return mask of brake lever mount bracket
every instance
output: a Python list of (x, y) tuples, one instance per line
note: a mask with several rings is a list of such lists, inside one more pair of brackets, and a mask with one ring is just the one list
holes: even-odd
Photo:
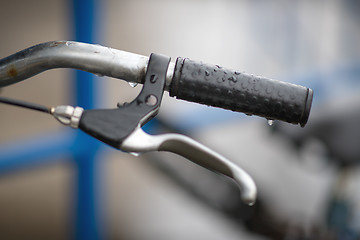
[(116, 109), (103, 109), (85, 110), (82, 115), (80, 120), (79, 127), (83, 131), (105, 143), (119, 149), (123, 141), (137, 128), (145, 124), (156, 115), (160, 106), (165, 86), (166, 77), (168, 66), (170, 62), (170, 57), (152, 53), (150, 57), (142, 90), (138, 96), (132, 102), (120, 107)]

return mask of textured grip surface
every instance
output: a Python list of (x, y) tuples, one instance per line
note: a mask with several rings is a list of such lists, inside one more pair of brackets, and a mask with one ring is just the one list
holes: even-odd
[(188, 59), (177, 58), (173, 79), (169, 90), (170, 96), (189, 101), (239, 112), (243, 112), (249, 115), (256, 115), (274, 120), (280, 120), (295, 124), (299, 124), (304, 127), (308, 119), (311, 107), (313, 92), (310, 88), (251, 75), (223, 68), (217, 65), (206, 64)]

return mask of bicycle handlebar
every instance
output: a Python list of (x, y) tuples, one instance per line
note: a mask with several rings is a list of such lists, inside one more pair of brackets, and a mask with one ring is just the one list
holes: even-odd
[(54, 41), (39, 44), (21, 51), (10, 56), (0, 60), (0, 87), (10, 85), (21, 81), (47, 70), (55, 68), (73, 68), (93, 73), (100, 76), (107, 76), (117, 78), (136, 83), (143, 83), (149, 58), (144, 56), (110, 48), (98, 45), (69, 41)]
[[(313, 94), (312, 90), (305, 87), (238, 72), (223, 68), (217, 65), (206, 64), (179, 57), (175, 63), (170, 63), (166, 75), (165, 90), (169, 91), (170, 96), (189, 101), (245, 113), (249, 115), (256, 115), (275, 120), (281, 120), (291, 123), (305, 126), (310, 112)], [(144, 80), (149, 59), (148, 57), (102, 46), (70, 41), (54, 41), (37, 45), (0, 60), (0, 87), (13, 84), (52, 68), (74, 68), (90, 72), (98, 75), (112, 77), (135, 83), (144, 83)]]
[(220, 155), (191, 139), (177, 134), (171, 134), (156, 136), (148, 135), (141, 130), (141, 126), (155, 116), (159, 108), (164, 90), (169, 91), (170, 96), (185, 100), (260, 116), (273, 120), (277, 119), (304, 126), (309, 116), (313, 94), (311, 89), (296, 85), (254, 76), (223, 68), (217, 65), (206, 64), (179, 57), (175, 63), (170, 63), (170, 57), (154, 54), (148, 57), (96, 45), (67, 41), (54, 41), (37, 45), (0, 60), (0, 87), (9, 85), (19, 82), (46, 70), (54, 68), (74, 68), (100, 75), (118, 78), (131, 82), (144, 84), (142, 90), (139, 95), (133, 102), (115, 109), (99, 109), (85, 110), (80, 107), (63, 106), (47, 109), (42, 106), (4, 99), (0, 100), (14, 105), (31, 108), (49, 113), (62, 123), (81, 130), (97, 139), (118, 149), (130, 152), (169, 151), (183, 156), (196, 163), (209, 169), (223, 174), (235, 180), (242, 190), (242, 200), (249, 204), (254, 204), (256, 197), (256, 186), (251, 177), (243, 170)]

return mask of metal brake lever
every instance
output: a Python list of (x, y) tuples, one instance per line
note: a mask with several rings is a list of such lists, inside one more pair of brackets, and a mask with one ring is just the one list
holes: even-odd
[(105, 143), (123, 151), (141, 153), (152, 151), (168, 151), (182, 156), (206, 168), (234, 179), (241, 189), (241, 197), (244, 202), (251, 205), (255, 202), (257, 189), (254, 182), (250, 176), (243, 170), (219, 154), (188, 137), (178, 134), (167, 134), (155, 136), (150, 135), (144, 132), (140, 127), (156, 115), (160, 105), (164, 89), (167, 70), (170, 58), (155, 54), (151, 54), (142, 91), (136, 99), (130, 103), (115, 109), (106, 109), (84, 110), (78, 107), (74, 108), (70, 106), (60, 106), (52, 109), (51, 112), (56, 119), (65, 125), (69, 125), (74, 128), (79, 128), (90, 135)]
[(257, 192), (256, 186), (252, 178), (242, 169), (224, 157), (209, 148), (186, 136), (178, 134), (174, 134), (150, 135), (146, 133), (139, 127), (134, 130), (135, 131), (125, 139), (121, 145), (120, 149), (127, 152), (143, 153), (153, 151), (165, 151), (174, 153), (184, 157), (193, 162), (210, 170), (220, 173), (233, 179), (238, 185), (241, 191), (241, 199), (246, 203), (250, 205), (255, 203)]

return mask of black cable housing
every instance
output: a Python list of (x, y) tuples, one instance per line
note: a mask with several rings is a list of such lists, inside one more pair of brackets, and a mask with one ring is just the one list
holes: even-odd
[(20, 100), (17, 100), (5, 97), (0, 97), (0, 103), (3, 103), (11, 105), (25, 108), (42, 112), (46, 113), (50, 113), (50, 108), (43, 105), (32, 103)]

